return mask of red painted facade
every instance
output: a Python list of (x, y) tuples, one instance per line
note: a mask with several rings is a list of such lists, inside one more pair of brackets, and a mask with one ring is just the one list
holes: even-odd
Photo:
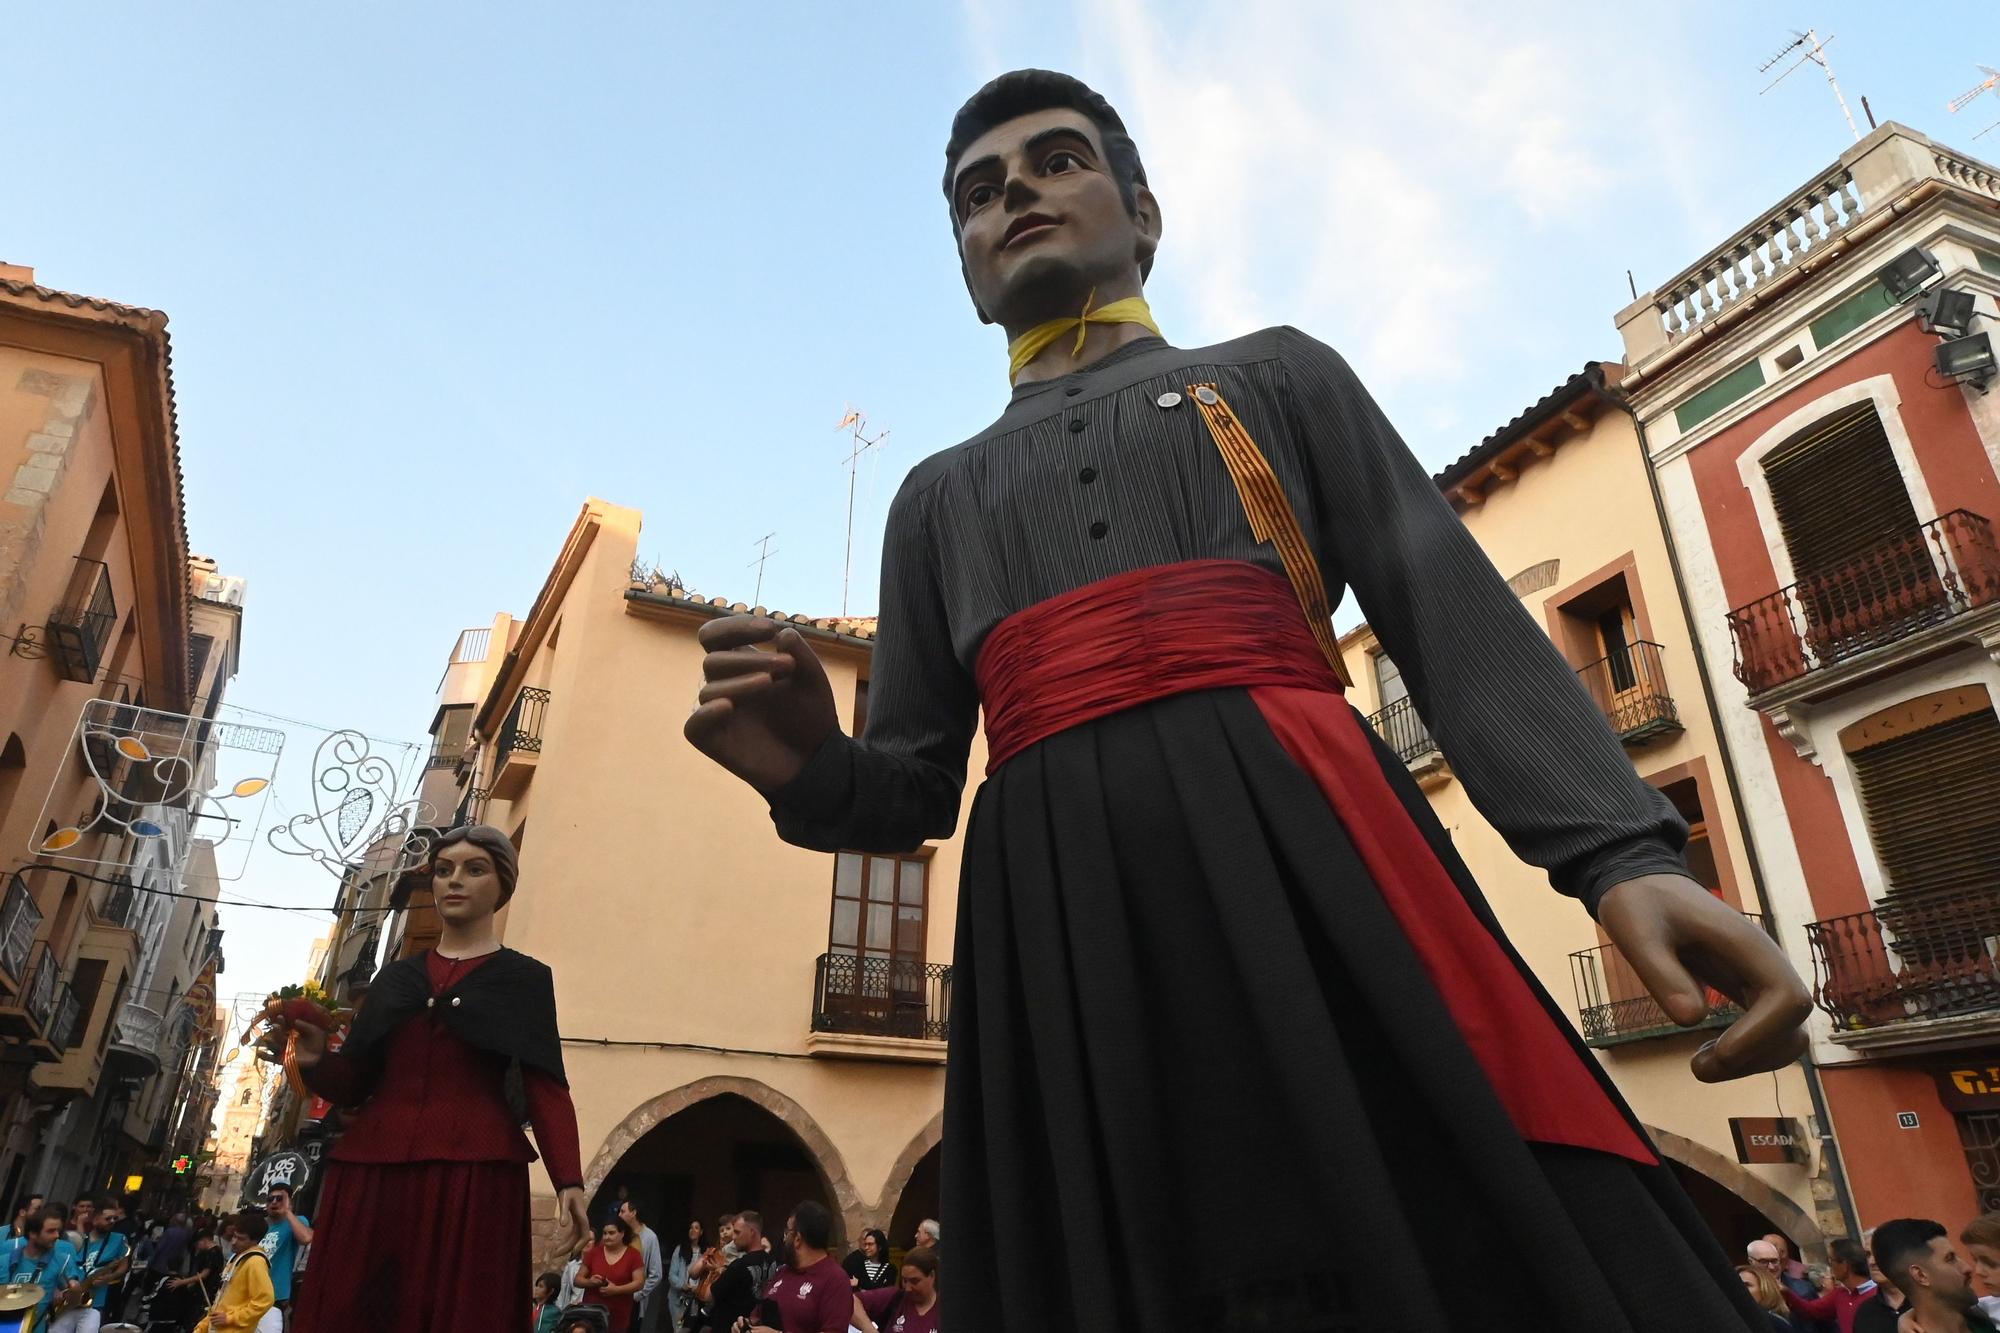
[[(1739, 462), (1751, 447), (1791, 417), (1840, 388), (1884, 375), (1894, 380), (1899, 417), (1931, 501), (1916, 505), (1920, 522), (1961, 509), (2000, 522), (2000, 482), (1960, 388), (1937, 383), (1932, 360), (1937, 341), (1909, 318), (1892, 331), (1838, 359), (1689, 452), (1687, 460), (1729, 608), (1741, 608), (1779, 592), (1780, 576)], [(1857, 1211), (1864, 1227), (1898, 1216), (1934, 1217), (1956, 1231), (1979, 1211), (1979, 1198), (1959, 1119), (1940, 1097), (1937, 1072), (1953, 1059), (1986, 1058), (1977, 1051), (1952, 1055), (1873, 1053), (1850, 1063), (1821, 1065), (1821, 1079)], [(1831, 780), (1821, 766), (1802, 757), (1767, 716), (1759, 715), (1759, 725), (1817, 921), (1871, 909), (1854, 848), (1866, 838), (1851, 838)]]

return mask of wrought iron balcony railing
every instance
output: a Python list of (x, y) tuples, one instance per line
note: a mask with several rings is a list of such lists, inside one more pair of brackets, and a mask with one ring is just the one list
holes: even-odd
[(1786, 588), (1732, 611), (1727, 618), (1734, 642), (1735, 674), (1753, 694), (1893, 643), (2000, 598), (2000, 551), (1987, 518), (1957, 509), (1828, 570), (1813, 572)]
[(57, 982), (56, 995), (49, 1024), (44, 1039), (58, 1052), (66, 1052), (79, 1044), (83, 1035), (79, 1030), (81, 1015), (81, 1005), (70, 983), (66, 980)]
[(0, 967), (10, 984), (18, 990), (24, 981), (32, 944), (41, 927), (43, 915), (35, 903), (22, 875), (18, 871), (7, 874), (3, 900), (0, 900)]
[(139, 895), (134, 885), (128, 880), (120, 879), (109, 886), (99, 912), (101, 919), (113, 926), (127, 928), (134, 926), (137, 915)]
[[(1570, 954), (1581, 1031), (1586, 1043), (1597, 1048), (1687, 1031), (1726, 1027), (1742, 1012), (1739, 1007), (1718, 991), (1708, 991), (1709, 1012), (1701, 1022), (1688, 1029), (1678, 1024), (1659, 1006), (1617, 945), (1607, 944)], [(1761, 915), (1745, 914), (1754, 924), (1766, 929)]]
[(116, 619), (116, 607), (108, 569), (104, 562), (78, 557), (79, 566), (87, 566), (80, 596), (51, 612), (46, 626), (54, 662), (65, 679), (88, 683), (95, 679)]
[(51, 1030), (60, 990), (64, 989), (57, 958), (46, 942), (39, 942), (32, 947), (27, 967), (28, 971), (18, 1003), (26, 1016), (33, 1035), (46, 1039)]
[(509, 755), (516, 751), (538, 753), (542, 746), (542, 726), (545, 712), (551, 697), (550, 690), (537, 687), (524, 687), (518, 694), (498, 736), (496, 747), (496, 765), (504, 766)]
[(1814, 955), (1816, 999), (1840, 1029), (1861, 1030), (1902, 1022), (2000, 1010), (2000, 891), (1990, 888), (1888, 895), (1871, 910), (1808, 924), (1806, 928)]
[(1636, 640), (1615, 653), (1577, 670), (1579, 679), (1622, 740), (1635, 742), (1651, 736), (1681, 729), (1676, 704), (1666, 689), (1662, 661), (1663, 648), (1657, 643)]
[(1437, 751), (1438, 747), (1410, 699), (1406, 697), (1395, 701), (1367, 718), (1367, 722), (1407, 766)]
[(948, 1040), (951, 975), (950, 965), (830, 952), (818, 958), (812, 1031), (939, 1041)]
[(124, 1054), (136, 1057), (156, 1071), (161, 1065), (165, 1032), (165, 1021), (162, 1015), (142, 1005), (127, 1002), (117, 1013), (113, 1029), (112, 1046)]

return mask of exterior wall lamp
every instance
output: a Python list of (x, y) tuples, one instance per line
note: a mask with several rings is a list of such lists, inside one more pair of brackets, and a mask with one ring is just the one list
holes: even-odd
[(1877, 273), (1877, 277), (1892, 304), (1902, 304), (1925, 290), (1942, 276), (1942, 269), (1934, 255), (1924, 247), (1919, 246), (1903, 252)]
[(1996, 374), (1996, 361), (1990, 334), (1981, 333), (1948, 339), (1935, 348), (1934, 363), (1939, 374), (1950, 383), (1971, 383), (1983, 393)]

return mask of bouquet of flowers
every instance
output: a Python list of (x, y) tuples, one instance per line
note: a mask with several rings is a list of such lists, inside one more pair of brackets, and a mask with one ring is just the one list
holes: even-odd
[(337, 1007), (323, 987), (309, 979), (304, 983), (285, 986), (267, 996), (263, 1009), (255, 1016), (243, 1035), (239, 1044), (258, 1043), (258, 1058), (282, 1064), (295, 1091), (303, 1093), (304, 1086), (296, 1064), (296, 1034), (289, 1025), (296, 1022), (309, 1023), (331, 1034), (352, 1017), (351, 1012)]

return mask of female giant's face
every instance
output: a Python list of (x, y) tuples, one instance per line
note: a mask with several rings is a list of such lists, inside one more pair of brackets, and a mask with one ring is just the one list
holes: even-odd
[(471, 842), (456, 842), (439, 846), (433, 854), (431, 883), (437, 911), (442, 919), (455, 923), (470, 923), (493, 915), (498, 909), (501, 885), (492, 856)]

